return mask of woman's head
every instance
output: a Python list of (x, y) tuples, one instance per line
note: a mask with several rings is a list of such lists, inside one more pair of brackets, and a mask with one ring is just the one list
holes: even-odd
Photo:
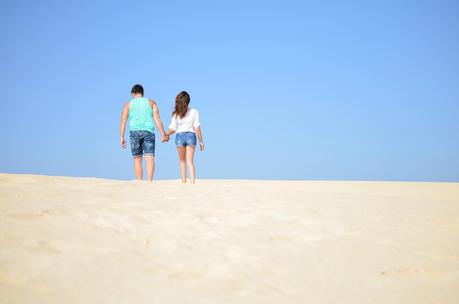
[(178, 116), (179, 118), (183, 118), (186, 115), (190, 101), (190, 95), (185, 91), (181, 91), (176, 97), (175, 104), (175, 108), (172, 114)]

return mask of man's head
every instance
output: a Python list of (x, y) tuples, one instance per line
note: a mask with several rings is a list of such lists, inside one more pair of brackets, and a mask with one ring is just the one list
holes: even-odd
[(131, 92), (132, 96), (135, 97), (144, 96), (144, 90), (142, 86), (143, 85), (137, 84), (136, 84), (132, 87)]

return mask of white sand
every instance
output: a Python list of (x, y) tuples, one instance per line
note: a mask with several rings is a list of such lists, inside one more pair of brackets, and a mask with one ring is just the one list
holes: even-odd
[(93, 179), (0, 174), (0, 303), (300, 303), (459, 303), (459, 183), (330, 182), (246, 181), (201, 181), (196, 185), (183, 185), (176, 181), (159, 181), (154, 183)]

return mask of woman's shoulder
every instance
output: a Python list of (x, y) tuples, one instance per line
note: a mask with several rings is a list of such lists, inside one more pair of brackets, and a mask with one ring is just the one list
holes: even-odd
[(199, 111), (195, 108), (190, 108), (189, 110), (190, 114), (193, 113), (198, 113)]

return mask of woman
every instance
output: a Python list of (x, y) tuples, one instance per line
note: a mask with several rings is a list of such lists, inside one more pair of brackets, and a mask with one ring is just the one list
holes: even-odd
[(204, 145), (200, 126), (198, 110), (189, 108), (190, 96), (186, 91), (181, 91), (176, 97), (174, 110), (172, 113), (172, 119), (166, 134), (163, 138), (163, 142), (169, 140), (169, 136), (177, 132), (175, 140), (177, 148), (180, 164), (180, 171), (182, 182), (186, 184), (186, 166), (188, 165), (189, 174), (191, 183), (195, 183), (195, 178), (194, 155), (197, 140), (196, 135), (199, 141), (200, 149), (202, 152), (204, 149)]

